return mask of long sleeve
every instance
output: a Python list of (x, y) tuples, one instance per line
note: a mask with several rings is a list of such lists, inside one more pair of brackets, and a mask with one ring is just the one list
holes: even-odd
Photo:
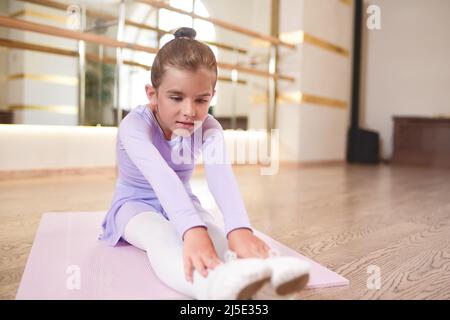
[(207, 121), (204, 126), (202, 151), (203, 155), (203, 163), (209, 189), (220, 209), (223, 215), (226, 237), (233, 229), (244, 228), (250, 229), (253, 232), (243, 200), (227, 154), (226, 146), (222, 127), (218, 121), (211, 116), (205, 122)]
[(183, 241), (185, 232), (189, 229), (196, 226), (206, 226), (198, 214), (182, 182), (175, 172), (166, 162), (151, 140), (151, 128), (139, 114), (135, 113), (130, 113), (121, 122), (119, 128), (119, 137), (126, 152), (129, 157), (152, 187), (161, 204), (169, 216), (169, 220), (173, 223), (182, 241)]

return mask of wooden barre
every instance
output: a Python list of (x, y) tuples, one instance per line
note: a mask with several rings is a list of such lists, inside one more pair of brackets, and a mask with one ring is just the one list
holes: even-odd
[[(39, 45), (23, 42), (0, 38), (0, 46), (10, 48), (29, 50), (47, 53), (60, 55), (72, 57), (78, 57), (79, 55), (77, 51), (70, 50), (52, 47)], [(95, 54), (91, 53), (86, 53), (86, 58), (88, 61), (99, 62), (103, 62), (107, 64), (115, 64), (116, 60), (114, 57), (104, 56), (103, 59), (99, 56)], [(124, 60), (123, 63), (126, 65), (138, 67), (149, 71), (151, 70), (151, 66), (128, 60)], [(230, 77), (218, 76), (218, 80), (221, 81), (232, 82), (232, 79)], [(239, 79), (237, 82), (240, 84), (247, 84), (246, 80)]]
[(250, 73), (254, 75), (271, 78), (289, 81), (294, 83), (295, 79), (294, 77), (281, 75), (277, 73), (272, 74), (266, 71), (254, 69), (253, 68), (245, 67), (240, 65), (224, 63), (218, 62), (218, 66), (221, 68), (231, 70), (236, 69), (234, 70), (240, 71), (246, 73)]
[[(61, 3), (56, 1), (46, 0), (19, 0), (19, 1), (31, 3), (44, 6), (51, 8), (65, 11), (67, 8), (67, 4)], [(159, 34), (170, 34), (170, 32), (162, 29), (145, 24), (126, 19), (124, 24), (131, 26), (142, 29), (153, 31)], [(225, 50), (237, 52), (242, 54), (246, 54), (249, 52), (245, 49), (239, 48), (225, 44), (217, 42), (211, 41), (201, 41), (208, 44)], [(89, 9), (86, 10), (86, 15), (91, 17), (104, 19), (105, 20), (114, 20), (119, 19), (113, 15)]]
[[(75, 40), (81, 40), (112, 47), (126, 48), (154, 54), (158, 52), (158, 49), (120, 41), (103, 36), (62, 29), (62, 28), (53, 27), (8, 17), (0, 16), (0, 26), (18, 29), (28, 31), (42, 33), (55, 36), (67, 38)], [(268, 72), (256, 69), (246, 67), (234, 64), (224, 63), (218, 62), (218, 67), (225, 69), (231, 70), (235, 69), (242, 72), (259, 76), (270, 77), (276, 79), (280, 79), (290, 81), (294, 81), (294, 77), (283, 76), (276, 73), (272, 74)]]
[(137, 0), (137, 1), (160, 9), (164, 9), (179, 13), (185, 15), (191, 16), (193, 18), (202, 20), (213, 23), (213, 24), (233, 31), (239, 33), (243, 34), (269, 42), (276, 45), (281, 45), (293, 49), (297, 48), (295, 45), (285, 42), (275, 37), (262, 34), (252, 30), (240, 27), (240, 26), (229, 23), (219, 19), (208, 17), (201, 16), (197, 14), (180, 9), (171, 6), (161, 1), (153, 0)]
[(64, 29), (26, 21), (3, 16), (0, 16), (0, 26), (34, 32), (43, 33), (49, 35), (66, 38), (74, 40), (80, 40), (100, 44), (111, 47), (132, 49), (153, 54), (157, 53), (158, 49), (116, 40), (103, 36)]

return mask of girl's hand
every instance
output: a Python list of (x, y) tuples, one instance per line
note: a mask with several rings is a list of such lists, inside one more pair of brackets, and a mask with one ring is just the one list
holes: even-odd
[(231, 231), (228, 235), (228, 243), (229, 249), (235, 252), (239, 258), (249, 258), (254, 257), (263, 258), (267, 258), (269, 253), (270, 247), (263, 241), (252, 233), (252, 231), (246, 228), (242, 228)]
[(206, 269), (208, 268), (213, 269), (221, 262), (217, 255), (213, 244), (205, 227), (200, 226), (192, 228), (186, 231), (184, 235), (183, 255), (185, 275), (187, 281), (192, 282), (193, 280), (193, 275), (194, 267), (202, 276), (206, 277), (208, 273)]

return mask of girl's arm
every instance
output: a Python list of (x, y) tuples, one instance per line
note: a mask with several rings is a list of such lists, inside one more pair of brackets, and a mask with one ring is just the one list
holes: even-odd
[(243, 200), (227, 154), (226, 146), (222, 127), (218, 121), (212, 116), (208, 116), (203, 125), (203, 143), (202, 147), (203, 161), (209, 189), (213, 195), (223, 215), (226, 237), (232, 231), (239, 228), (246, 228), (253, 232)]
[(196, 226), (206, 226), (197, 213), (197, 211), (186, 191), (183, 184), (175, 172), (166, 162), (151, 140), (151, 128), (147, 125), (145, 121), (138, 113), (132, 112), (127, 115), (120, 123), (118, 135), (129, 157), (151, 185), (164, 209), (173, 223), (182, 241), (184, 240), (184, 234), (187, 230)]

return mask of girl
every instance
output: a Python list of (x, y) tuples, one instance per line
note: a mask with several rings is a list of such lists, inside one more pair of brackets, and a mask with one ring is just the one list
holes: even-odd
[[(197, 299), (245, 299), (254, 298), (263, 291), (282, 296), (301, 289), (308, 281), (308, 264), (298, 259), (273, 256), (273, 252), (267, 244), (254, 235), (231, 166), (227, 160), (222, 127), (214, 117), (208, 114), (210, 102), (214, 95), (217, 78), (217, 64), (213, 52), (207, 45), (195, 40), (195, 29), (182, 28), (175, 32), (175, 38), (162, 47), (156, 56), (151, 69), (151, 85), (147, 84), (145, 88), (149, 103), (135, 108), (122, 120), (118, 128), (117, 149), (118, 176), (113, 202), (102, 223), (103, 233), (99, 238), (114, 247), (121, 238), (133, 246), (145, 251), (155, 273), (166, 285), (187, 296)], [(199, 152), (203, 152), (205, 171), (209, 188), (223, 214), (225, 231), (216, 225), (211, 214), (202, 208), (200, 201), (191, 191), (189, 181)]]

